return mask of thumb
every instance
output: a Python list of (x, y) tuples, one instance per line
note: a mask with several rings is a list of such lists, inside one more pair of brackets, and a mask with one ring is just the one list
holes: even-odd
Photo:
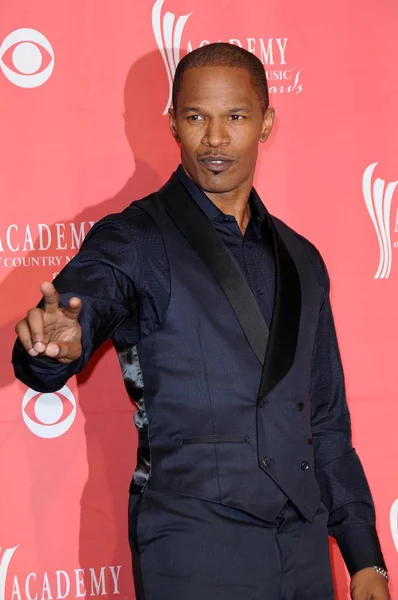
[(82, 346), (80, 341), (66, 342), (58, 341), (48, 343), (44, 354), (50, 358), (54, 358), (62, 362), (68, 363), (78, 359), (82, 353)]

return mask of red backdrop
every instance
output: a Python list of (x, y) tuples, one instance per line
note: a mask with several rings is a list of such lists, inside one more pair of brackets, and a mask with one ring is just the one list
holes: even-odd
[[(0, 464), (0, 600), (40, 600), (100, 596), (134, 598), (126, 531), (127, 489), (135, 461), (136, 438), (132, 420), (133, 409), (124, 390), (115, 354), (108, 346), (102, 349), (83, 374), (54, 395), (36, 394), (14, 379), (10, 361), (14, 323), (38, 300), (40, 281), (52, 278), (74, 254), (92, 223), (162, 185), (178, 162), (178, 150), (172, 140), (164, 111), (168, 107), (171, 77), (180, 55), (209, 41), (230, 41), (254, 52), (265, 64), (277, 120), (269, 143), (261, 149), (256, 185), (269, 209), (312, 240), (324, 254), (332, 279), (332, 297), (344, 364), (356, 446), (362, 459), (373, 490), (378, 516), (378, 528), (392, 577), (397, 577), (398, 526), (397, 373), (398, 210), (397, 113), (398, 4), (393, 0), (370, 2), (336, 0), (332, 3), (247, 0), (244, 5), (228, 0), (156, 0), (112, 2), (77, 0), (61, 3), (24, 1), (0, 6), (0, 201), (1, 371)], [(346, 600), (348, 592), (347, 575), (336, 547), (331, 544), (338, 600)]]

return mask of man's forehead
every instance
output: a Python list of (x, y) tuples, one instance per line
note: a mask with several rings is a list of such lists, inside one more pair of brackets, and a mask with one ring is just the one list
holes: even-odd
[(184, 104), (189, 98), (189, 103), (194, 102), (194, 98), (199, 98), (203, 101), (209, 100), (213, 101), (216, 99), (234, 98), (233, 103), (248, 102), (248, 98), (253, 94), (254, 90), (251, 80), (248, 74), (246, 79), (242, 74), (242, 71), (246, 74), (245, 70), (239, 68), (240, 75), (233, 73), (239, 69), (234, 69), (232, 73), (227, 71), (223, 70), (209, 74), (208, 69), (199, 68), (185, 72), (182, 82), (180, 93), (184, 100)]
[(221, 79), (237, 79), (239, 80), (250, 81), (250, 74), (247, 69), (240, 67), (221, 65), (223, 66), (207, 66), (193, 67), (189, 68), (184, 72), (182, 80), (191, 81), (196, 81), (212, 79), (220, 80)]

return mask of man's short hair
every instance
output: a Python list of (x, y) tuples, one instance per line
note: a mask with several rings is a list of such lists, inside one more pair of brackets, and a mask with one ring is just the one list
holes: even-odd
[(174, 109), (176, 109), (179, 94), (181, 89), (184, 72), (190, 69), (204, 67), (229, 67), (242, 68), (247, 70), (251, 77), (253, 87), (259, 98), (263, 112), (268, 108), (269, 102), (268, 88), (265, 71), (262, 63), (255, 55), (240, 47), (229, 43), (217, 42), (199, 48), (194, 50), (183, 57), (177, 66), (173, 85), (172, 100)]

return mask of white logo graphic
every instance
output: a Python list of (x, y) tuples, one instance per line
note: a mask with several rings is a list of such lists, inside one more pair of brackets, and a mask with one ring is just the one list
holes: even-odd
[[(76, 416), (76, 401), (72, 392), (66, 385), (58, 391), (53, 393), (41, 393), (29, 388), (24, 396), (22, 404), (22, 415), (25, 423), (32, 433), (39, 437), (48, 439), (59, 437), (69, 430), (73, 423)], [(33, 404), (33, 408), (28, 405)]]
[[(268, 90), (270, 94), (300, 94), (303, 90), (303, 84), (301, 80), (301, 71), (295, 66), (290, 66), (287, 60), (289, 37), (267, 38), (242, 37), (222, 40), (218, 39), (212, 41), (217, 42), (224, 41), (243, 48), (257, 56), (264, 66), (268, 83)], [(172, 87), (177, 65), (180, 59), (182, 34), (187, 21), (193, 12), (176, 18), (175, 14), (166, 11), (162, 19), (162, 8), (165, 0), (155, 0), (152, 11), (152, 25), (155, 39), (166, 68), (169, 86), (169, 97), (163, 114), (167, 114), (172, 102)], [(187, 42), (187, 54), (196, 48), (202, 47), (211, 43), (210, 39), (204, 39)]]
[(392, 261), (392, 245), (390, 227), (391, 229), (391, 207), (393, 195), (398, 183), (397, 181), (387, 183), (383, 180), (379, 178), (375, 179), (372, 184), (372, 177), (374, 170), (378, 163), (376, 162), (367, 167), (363, 175), (362, 184), (364, 198), (370, 216), (375, 229), (379, 245), (380, 253), (379, 265), (374, 278), (377, 279), (385, 279), (389, 277), (391, 271)]
[[(7, 79), (14, 84), (20, 87), (27, 88), (33, 88), (38, 87), (45, 83), (51, 75), (54, 68), (54, 51), (48, 39), (41, 33), (35, 29), (23, 28), (11, 32), (4, 40), (0, 47), (0, 67)], [(11, 54), (10, 60), (17, 71), (12, 70), (3, 60), (5, 54), (14, 44), (15, 46)], [(45, 58), (43, 51), (44, 48), (47, 52), (50, 60), (43, 70), (38, 72), (42, 66)]]
[(79, 568), (69, 572), (62, 570), (41, 573), (31, 572), (26, 575), (16, 574), (10, 578), (11, 595), (6, 596), (7, 577), (11, 559), (18, 546), (5, 550), (2, 557), (0, 547), (0, 600), (17, 599), (22, 600), (55, 599), (60, 600), (68, 598), (105, 597), (113, 597), (120, 594), (119, 581), (121, 566), (107, 566), (91, 567), (87, 569)]
[(180, 59), (180, 49), (183, 30), (188, 19), (192, 13), (177, 18), (175, 23), (175, 14), (168, 12), (165, 13), (162, 21), (161, 10), (165, 0), (156, 0), (152, 12), (152, 23), (155, 39), (159, 49), (165, 65), (167, 73), (169, 85), (169, 97), (163, 115), (167, 114), (172, 102), (172, 91), (173, 81), (177, 65)]
[(398, 553), (398, 499), (396, 499), (393, 503), (391, 507), (390, 514), (390, 524), (392, 537), (395, 545), (396, 550)]
[[(7, 549), (5, 550), (0, 562), (0, 600), (6, 600), (5, 591), (6, 583), (8, 570), (10, 562), (14, 553), (18, 547), (18, 545), (13, 548)], [(1, 546), (0, 551), (1, 553)]]

